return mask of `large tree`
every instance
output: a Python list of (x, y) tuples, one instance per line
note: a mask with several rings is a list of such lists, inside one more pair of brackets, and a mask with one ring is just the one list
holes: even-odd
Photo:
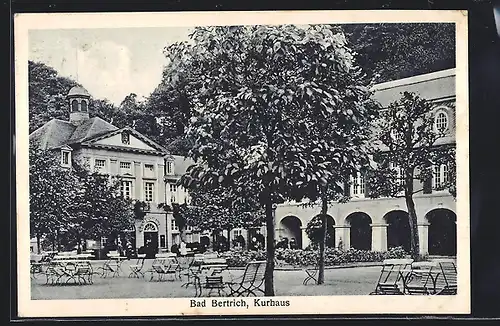
[(367, 92), (366, 86), (341, 33), (336, 27), (317, 25), (304, 28), (293, 26), (270, 26), (197, 28), (192, 35), (193, 46), (185, 43), (172, 45), (168, 50), (172, 57), (177, 60), (177, 67), (189, 66), (191, 77), (190, 84), (193, 91), (189, 96), (192, 113), (188, 133), (194, 144), (190, 154), (198, 165), (189, 172), (203, 184), (214, 188), (221, 187), (229, 189), (238, 196), (245, 196), (245, 186), (251, 184), (266, 216), (267, 244), (267, 258), (265, 284), (265, 295), (274, 296), (273, 274), (274, 266), (274, 204), (289, 199), (301, 200), (305, 197), (318, 195), (313, 191), (327, 184), (334, 175), (333, 171), (345, 158), (339, 142), (331, 142), (336, 137), (324, 137), (320, 125), (325, 121), (336, 120), (339, 128), (332, 130), (335, 134), (344, 132), (342, 121), (352, 123), (359, 118), (364, 119), (364, 107), (358, 103), (350, 107), (345, 95), (358, 99), (364, 97)]
[(73, 212), (74, 222), (71, 228), (71, 232), (74, 236), (78, 246), (87, 239), (99, 239), (103, 237), (117, 238), (119, 234), (132, 228), (134, 221), (134, 208), (131, 200), (126, 198), (122, 197), (120, 190), (120, 177), (103, 174), (96, 171), (90, 171), (83, 166), (75, 163), (73, 168), (79, 182), (79, 195), (75, 200)]
[(370, 24), (347, 24), (343, 26), (352, 48), (358, 53), (357, 57), (360, 65), (367, 73), (375, 78), (377, 82), (383, 82), (455, 67), (455, 25), (451, 23), (375, 23)]
[(30, 190), (29, 194), (30, 202), (30, 236), (37, 238), (37, 250), (41, 250), (41, 242), (42, 237), (49, 239), (54, 243), (56, 242), (56, 234), (62, 229), (64, 230), (73, 219), (72, 210), (74, 201), (78, 194), (74, 186), (77, 180), (73, 174), (69, 173), (68, 169), (61, 167), (60, 162), (60, 158), (56, 152), (41, 149), (34, 143), (30, 143), (29, 152), (29, 182)]
[(447, 135), (434, 128), (434, 107), (432, 103), (413, 93), (404, 92), (399, 100), (392, 102), (383, 112), (377, 123), (377, 144), (378, 148), (375, 157), (377, 165), (371, 172), (368, 181), (370, 185), (369, 197), (376, 197), (385, 196), (405, 199), (409, 218), (411, 254), (415, 260), (419, 259), (419, 241), (417, 223), (417, 217), (414, 199), (415, 194), (432, 190), (432, 184), (431, 180), (435, 166), (446, 165), (448, 173), (446, 180), (434, 186), (434, 189), (448, 188), (454, 195), (455, 155), (455, 144), (439, 144), (438, 141)]

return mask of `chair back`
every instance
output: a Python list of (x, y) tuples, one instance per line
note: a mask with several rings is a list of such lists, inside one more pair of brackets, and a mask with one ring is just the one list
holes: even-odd
[(436, 282), (436, 289), (441, 289), (449, 287), (457, 287), (457, 271), (456, 267), (455, 260), (451, 259), (436, 259), (432, 261), (439, 266), (440, 273), (437, 277)]
[(383, 265), (381, 273), (379, 279), (378, 283), (388, 283), (395, 284), (399, 281), (401, 277), (401, 273), (403, 269), (410, 268), (412, 263), (413, 263), (413, 259), (387, 259), (383, 261)]
[(253, 283), (257, 281), (262, 281), (260, 280), (264, 279), (266, 266), (266, 261), (256, 261), (252, 262), (249, 262), (246, 267), (242, 278), (241, 283)]

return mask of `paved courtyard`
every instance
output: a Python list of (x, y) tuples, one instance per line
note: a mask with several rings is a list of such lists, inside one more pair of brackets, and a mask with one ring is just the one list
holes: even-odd
[[(45, 285), (46, 278), (44, 274), (37, 274), (35, 278), (31, 280), (32, 299), (104, 299), (127, 298), (161, 298), (194, 297), (195, 290), (193, 286), (181, 287), (185, 280), (173, 280), (168, 275), (164, 281), (150, 281), (150, 272), (143, 278), (129, 278), (130, 269), (129, 265), (136, 261), (125, 261), (122, 265), (122, 274), (118, 277), (102, 278), (98, 275), (94, 275), (92, 285)], [(310, 282), (307, 286), (302, 283), (307, 274), (302, 270), (275, 270), (275, 295), (280, 296), (292, 296), (301, 295), (308, 296), (331, 295), (365, 295), (370, 293), (375, 287), (380, 271), (380, 267), (362, 267), (329, 269), (325, 270), (325, 285), (316, 285)], [(243, 273), (242, 269), (230, 271), (231, 275), (237, 277)], [(94, 269), (102, 265), (104, 261), (93, 261)], [(145, 271), (151, 266), (152, 260), (145, 262)]]

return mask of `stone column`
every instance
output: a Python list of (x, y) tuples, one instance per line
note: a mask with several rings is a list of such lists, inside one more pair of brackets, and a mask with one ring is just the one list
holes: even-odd
[(370, 225), (372, 229), (372, 248), (370, 248), (374, 251), (381, 251), (379, 252), (387, 251), (387, 230), (388, 224), (370, 224)]
[(421, 223), (417, 225), (418, 229), (419, 242), (420, 246), (420, 255), (424, 255), (428, 254), (428, 229), (430, 224), (428, 223)]
[(142, 171), (142, 167), (140, 162), (134, 162), (134, 167), (135, 183), (134, 188), (135, 186), (135, 199), (142, 201), (144, 200), (143, 195), (142, 197), (143, 189)]
[(345, 249), (349, 249), (350, 247), (350, 225), (334, 225), (335, 233), (335, 247), (338, 248), (340, 243), (341, 241), (342, 243), (342, 248)]
[(310, 240), (308, 236), (306, 231), (306, 227), (301, 227), (302, 241), (302, 249), (304, 249), (310, 244)]

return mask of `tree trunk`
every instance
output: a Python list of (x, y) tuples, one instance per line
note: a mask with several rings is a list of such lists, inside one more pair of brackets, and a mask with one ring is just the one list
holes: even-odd
[(231, 248), (231, 235), (230, 237), (231, 231), (231, 227), (228, 227), (227, 230), (227, 249), (230, 250)]
[(267, 258), (266, 262), (265, 279), (265, 296), (274, 296), (274, 269), (275, 247), (275, 234), (274, 236), (275, 228), (275, 224), (273, 206), (270, 198), (268, 198), (265, 203), (266, 225), (266, 250)]
[(411, 257), (416, 261), (418, 261), (420, 257), (419, 240), (417, 220), (417, 216), (414, 202), (412, 196), (405, 196), (409, 217), (410, 234), (411, 244)]
[(411, 254), (412, 259), (418, 261), (420, 257), (419, 241), (417, 216), (413, 199), (413, 185), (414, 173), (413, 169), (409, 169), (406, 171), (405, 180), (406, 187), (405, 192), (405, 199), (408, 211), (409, 217), (410, 236)]
[(321, 240), (319, 244), (319, 261), (318, 265), (319, 271), (317, 284), (323, 284), (324, 282), (325, 259), (325, 252), (327, 232), (327, 214), (328, 204), (326, 196), (326, 189), (325, 193), (322, 197), (322, 207), (321, 211), (322, 229), (322, 236)]
[(37, 243), (37, 254), (40, 254), (41, 251), (40, 236), (39, 234), (36, 235)]

